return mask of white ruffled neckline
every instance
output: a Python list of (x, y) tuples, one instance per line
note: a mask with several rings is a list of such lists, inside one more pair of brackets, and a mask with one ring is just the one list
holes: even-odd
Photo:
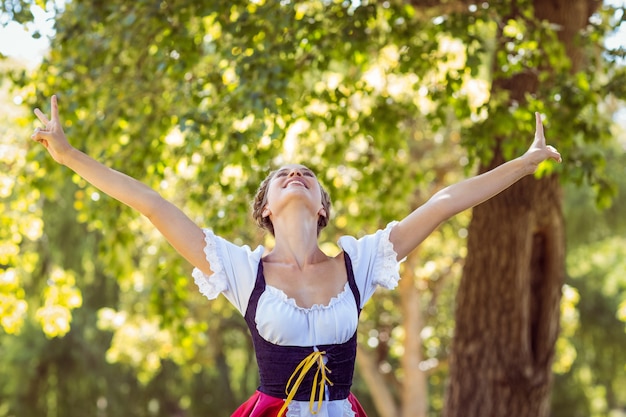
[(331, 309), (335, 305), (345, 298), (350, 291), (349, 283), (347, 282), (341, 292), (329, 300), (328, 304), (315, 304), (307, 308), (299, 306), (294, 298), (290, 297), (282, 290), (271, 285), (266, 284), (266, 290), (286, 304), (298, 311), (308, 313), (310, 312)]
[[(204, 253), (213, 273), (210, 277), (197, 268), (193, 270), (192, 275), (201, 293), (209, 299), (215, 299), (221, 293), (227, 291), (229, 287), (227, 274), (224, 269), (223, 260), (216, 241), (218, 238), (211, 229), (204, 229), (205, 241)], [(397, 287), (399, 278), (399, 265), (404, 259), (398, 262), (397, 255), (389, 238), (391, 230), (399, 222), (391, 221), (384, 230), (379, 230), (380, 233), (376, 249), (380, 261), (373, 272), (373, 278), (372, 283), (388, 289), (393, 289)], [(330, 308), (344, 298), (350, 291), (347, 283), (342, 292), (330, 300), (328, 305), (317, 304), (308, 309), (298, 306), (296, 302), (279, 289), (267, 286), (271, 291), (296, 309), (305, 312), (316, 311)], [(338, 240), (339, 247), (347, 253), (354, 265), (358, 264), (360, 254), (342, 246), (342, 240), (348, 237), (344, 236)], [(265, 249), (260, 245), (255, 251), (250, 254), (254, 263), (258, 263)]]

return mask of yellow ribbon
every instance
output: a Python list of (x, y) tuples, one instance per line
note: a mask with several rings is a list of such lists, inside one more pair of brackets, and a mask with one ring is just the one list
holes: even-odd
[[(312, 415), (317, 414), (321, 408), (324, 397), (326, 383), (334, 385), (326, 375), (327, 372), (331, 373), (324, 363), (323, 357), (327, 352), (314, 351), (302, 360), (296, 368), (289, 379), (285, 391), (287, 397), (282, 407), (278, 413), (277, 417), (282, 417), (288, 406), (295, 396), (298, 389), (301, 383), (310, 369), (316, 364), (318, 365), (314, 378), (313, 385), (311, 391), (309, 406)], [(317, 410), (314, 410), (316, 392), (318, 394), (317, 405)], [(289, 388), (294, 378), (296, 379), (290, 390)]]

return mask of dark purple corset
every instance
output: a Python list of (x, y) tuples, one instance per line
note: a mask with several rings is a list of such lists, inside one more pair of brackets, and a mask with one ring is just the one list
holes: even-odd
[[(286, 387), (289, 379), (300, 363), (304, 359), (316, 349), (312, 346), (308, 347), (292, 346), (280, 346), (267, 341), (260, 336), (256, 327), (255, 317), (258, 301), (265, 288), (265, 281), (262, 261), (260, 261), (255, 284), (245, 315), (245, 319), (251, 333), (260, 375), (260, 386), (258, 390), (263, 393), (278, 398), (286, 398)], [(349, 396), (354, 371), (356, 354), (356, 332), (349, 340), (342, 344), (324, 345), (316, 346), (318, 351), (325, 352), (326, 366), (331, 372), (327, 375), (332, 384), (326, 388), (330, 400), (340, 400), (345, 399)], [(317, 367), (313, 367), (306, 375), (299, 387), (294, 398), (298, 401), (309, 401)], [(350, 258), (344, 253), (349, 286), (355, 298), (357, 307), (356, 315), (360, 314), (360, 295), (354, 277)]]

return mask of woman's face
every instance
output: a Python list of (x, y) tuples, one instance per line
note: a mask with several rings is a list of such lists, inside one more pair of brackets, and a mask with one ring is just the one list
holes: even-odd
[(278, 169), (274, 174), (269, 185), (267, 197), (266, 208), (272, 213), (277, 213), (281, 207), (294, 199), (307, 203), (306, 206), (317, 212), (323, 209), (321, 188), (316, 176), (309, 168), (299, 164), (289, 164)]

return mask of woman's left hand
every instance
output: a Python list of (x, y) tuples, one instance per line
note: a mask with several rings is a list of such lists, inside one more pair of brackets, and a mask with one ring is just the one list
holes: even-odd
[(535, 168), (542, 162), (548, 159), (552, 159), (560, 163), (562, 160), (560, 153), (552, 145), (546, 145), (546, 140), (544, 134), (543, 126), (540, 114), (536, 111), (535, 115), (536, 119), (536, 130), (534, 139), (532, 144), (523, 157), (528, 159)]

